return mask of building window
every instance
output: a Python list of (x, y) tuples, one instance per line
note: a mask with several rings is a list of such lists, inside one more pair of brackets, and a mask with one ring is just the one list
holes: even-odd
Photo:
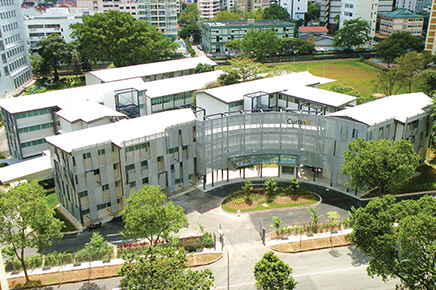
[(142, 184), (148, 184), (149, 180), (148, 177), (142, 179)]
[(129, 165), (128, 165), (124, 168), (126, 168), (126, 172), (131, 171), (129, 170), (134, 170), (135, 169), (135, 165), (133, 164)]
[(136, 181), (132, 181), (134, 182), (129, 183), (129, 187), (132, 188), (136, 187)]
[(86, 215), (90, 213), (90, 210), (88, 209), (84, 209), (86, 210), (82, 210), (82, 215)]
[(98, 155), (105, 155), (105, 149), (99, 149), (98, 151)]
[(87, 191), (82, 191), (84, 192), (80, 192), (79, 195), (80, 198), (88, 196), (88, 195)]
[(142, 170), (147, 169), (148, 169), (148, 162), (146, 161), (141, 161), (141, 168)]
[(83, 154), (83, 159), (85, 160), (86, 159), (90, 159), (91, 157), (91, 153), (88, 152), (88, 153)]
[(107, 183), (106, 185), (102, 185), (102, 191), (104, 191), (109, 190), (109, 186)]

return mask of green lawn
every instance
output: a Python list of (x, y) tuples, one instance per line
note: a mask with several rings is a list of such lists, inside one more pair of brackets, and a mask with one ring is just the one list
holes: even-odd
[[(256, 208), (245, 209), (241, 209), (240, 212), (247, 212), (256, 211), (267, 210), (283, 208), (289, 208), (301, 206), (310, 205), (315, 203), (319, 201), (319, 198), (315, 197), (317, 198), (314, 200), (304, 202), (296, 203), (284, 204), (280, 204), (270, 200), (264, 202), (258, 203)], [(237, 212), (237, 210), (235, 209), (230, 208), (225, 204), (223, 202), (222, 207), (225, 211), (232, 212)], [(269, 206), (265, 207), (261, 205), (265, 203)]]
[(65, 228), (62, 229), (62, 232), (65, 232), (76, 231), (76, 229), (71, 222), (64, 217), (56, 208), (56, 204), (57, 205), (60, 203), (58, 201), (55, 193), (52, 193), (46, 196), (47, 202), (49, 207), (54, 209), (55, 211), (55, 217), (60, 220), (64, 222)]

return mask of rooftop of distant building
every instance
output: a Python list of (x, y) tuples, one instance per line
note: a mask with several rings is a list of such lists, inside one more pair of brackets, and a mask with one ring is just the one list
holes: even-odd
[(205, 21), (201, 22), (209, 26), (219, 26), (223, 27), (227, 26), (231, 27), (232, 26), (271, 26), (278, 25), (295, 26), (295, 24), (288, 22), (280, 20), (255, 20), (249, 19), (247, 20), (242, 20), (220, 21)]
[(304, 33), (311, 33), (309, 32), (316, 33), (314, 32), (323, 33), (328, 33), (328, 31), (327, 27), (323, 26), (305, 26), (303, 27), (299, 27), (299, 32)]
[(381, 17), (398, 18), (423, 18), (424, 16), (412, 12), (412, 11), (406, 9), (398, 8), (400, 9), (396, 9), (396, 10), (389, 13), (380, 14)]

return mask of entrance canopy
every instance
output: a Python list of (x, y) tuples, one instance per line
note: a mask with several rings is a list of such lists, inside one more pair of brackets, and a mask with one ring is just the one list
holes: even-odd
[(264, 164), (274, 164), (284, 166), (297, 166), (297, 162), (298, 156), (294, 155), (276, 154), (257, 154), (253, 155), (243, 155), (231, 157), (230, 156), (229, 161), (237, 168), (242, 168), (255, 165)]

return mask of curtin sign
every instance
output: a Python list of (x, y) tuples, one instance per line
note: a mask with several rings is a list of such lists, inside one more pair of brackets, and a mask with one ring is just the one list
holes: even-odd
[(289, 118), (288, 120), (287, 118), (287, 124), (296, 125), (311, 125), (311, 121), (309, 120), (294, 120)]

